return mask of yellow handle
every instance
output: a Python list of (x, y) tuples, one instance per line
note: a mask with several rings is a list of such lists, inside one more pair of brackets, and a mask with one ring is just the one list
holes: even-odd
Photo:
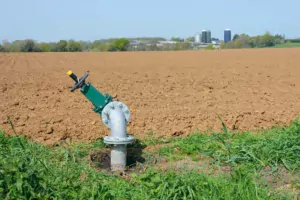
[(70, 70), (67, 72), (67, 75), (71, 76), (69, 75), (73, 74), (72, 70)]

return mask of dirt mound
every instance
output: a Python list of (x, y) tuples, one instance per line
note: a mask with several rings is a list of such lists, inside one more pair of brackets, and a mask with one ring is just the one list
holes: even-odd
[(259, 49), (255, 50), (198, 51), (186, 52), (163, 52), (89, 53), (22, 53), (0, 54), (0, 102), (0, 124), (10, 135), (12, 132), (6, 117), (11, 116), (17, 132), (45, 144), (53, 144), (71, 137), (73, 141), (91, 141), (109, 134), (109, 130), (101, 123), (100, 116), (93, 113), (91, 103), (78, 91), (72, 93), (68, 90), (74, 83), (66, 74), (69, 69), (73, 70), (78, 76), (82, 76), (85, 71), (90, 70), (90, 75), (87, 80), (102, 92), (115, 96), (129, 107), (131, 112), (131, 120), (127, 131), (142, 138), (147, 136), (146, 132), (153, 132), (158, 136), (167, 136), (171, 137), (185, 135), (200, 130), (212, 129), (217, 131), (222, 127), (217, 117), (220, 116), (230, 129), (243, 130), (255, 130), (279, 124), (288, 124), (300, 111), (300, 49)]

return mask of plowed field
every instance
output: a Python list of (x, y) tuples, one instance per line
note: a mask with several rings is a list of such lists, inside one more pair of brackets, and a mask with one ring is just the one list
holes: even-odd
[(222, 127), (218, 117), (219, 115), (230, 129), (241, 130), (257, 130), (277, 125), (289, 124), (291, 120), (298, 116), (300, 109), (300, 49), (263, 49), (251, 50), (244, 50), (167, 52), (90, 53), (22, 53), (0, 54), (0, 125), (7, 133), (12, 134), (12, 130), (6, 118), (10, 116), (18, 134), (25, 135), (41, 143), (51, 145), (71, 137), (73, 141), (91, 141), (109, 134), (109, 129), (102, 124), (100, 117), (92, 111), (92, 105), (78, 90), (72, 93), (68, 90), (75, 83), (65, 74), (69, 69), (81, 77), (85, 71), (90, 70), (90, 75), (87, 80), (102, 92), (115, 96), (129, 107), (131, 112), (131, 120), (128, 126), (128, 132), (141, 138), (147, 137), (149, 132), (153, 132), (157, 136), (166, 136), (171, 137), (188, 134), (199, 130), (204, 131), (208, 129), (218, 130)]

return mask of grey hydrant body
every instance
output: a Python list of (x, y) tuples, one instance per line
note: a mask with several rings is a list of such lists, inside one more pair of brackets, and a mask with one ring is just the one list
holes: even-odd
[(127, 136), (126, 125), (130, 116), (129, 110), (126, 105), (120, 102), (113, 101), (104, 107), (103, 112), (102, 119), (106, 125), (110, 128), (111, 132), (111, 136), (106, 136), (103, 141), (107, 144), (112, 144), (111, 153), (111, 171), (121, 171), (125, 169), (127, 162), (127, 144), (132, 143), (135, 139), (131, 136)]

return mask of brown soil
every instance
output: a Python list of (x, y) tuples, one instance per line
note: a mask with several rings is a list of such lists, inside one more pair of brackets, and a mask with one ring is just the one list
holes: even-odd
[(153, 132), (158, 136), (166, 136), (171, 137), (185, 135), (195, 131), (209, 129), (218, 130), (222, 127), (217, 117), (220, 116), (230, 129), (243, 130), (256, 130), (277, 125), (287, 124), (298, 115), (300, 108), (300, 49), (250, 49), (244, 50), (168, 52), (146, 52), (106, 53), (22, 53), (0, 54), (0, 126), (10, 135), (12, 131), (6, 117), (11, 116), (13, 122), (18, 133), (29, 137), (41, 143), (51, 145), (71, 137), (73, 141), (91, 141), (109, 134), (109, 130), (102, 123), (99, 116), (92, 111), (92, 105), (78, 90), (72, 93), (68, 90), (75, 83), (65, 74), (70, 69), (80, 77), (85, 71), (90, 70), (89, 81), (102, 92), (115, 96), (129, 107), (131, 112), (131, 120), (128, 126), (128, 131), (135, 136), (142, 138), (147, 136), (147, 132)]

